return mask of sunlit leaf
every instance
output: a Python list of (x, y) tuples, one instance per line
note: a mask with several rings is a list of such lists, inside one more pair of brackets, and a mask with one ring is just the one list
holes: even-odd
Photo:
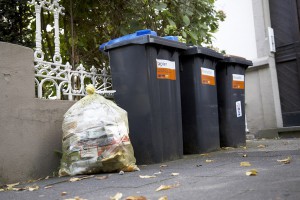
[(259, 148), (265, 148), (267, 146), (262, 144), (257, 146)]
[(128, 196), (128, 198), (127, 196), (125, 200), (147, 200), (147, 198), (143, 196)]
[(64, 196), (68, 194), (67, 192), (61, 192), (61, 196)]
[(151, 178), (155, 178), (157, 176), (152, 175), (154, 176), (144, 175), (139, 175), (140, 178), (144, 179)]
[(28, 188), (29, 191), (35, 191), (39, 189), (39, 186), (37, 185), (35, 185), (31, 186), (25, 187)]
[(208, 160), (208, 159), (204, 162), (209, 163), (214, 162), (214, 160)]
[(166, 196), (162, 196), (164, 197), (161, 197), (157, 200), (168, 200), (168, 197)]
[(246, 167), (250, 167), (252, 165), (248, 162), (240, 162), (240, 166)]
[(172, 185), (162, 185), (155, 190), (158, 191), (159, 191), (171, 189), (179, 186), (179, 184), (176, 184)]
[(276, 160), (281, 163), (288, 164), (291, 162), (291, 157), (289, 156), (288, 158), (282, 159)]
[(110, 200), (120, 200), (122, 198), (123, 194), (118, 192), (119, 193), (117, 193), (112, 197), (110, 197)]
[(95, 179), (99, 180), (103, 180), (108, 178), (108, 176), (97, 176), (99, 177), (95, 177)]
[(258, 172), (257, 171), (256, 169), (252, 169), (246, 172), (247, 177), (248, 176), (256, 176)]
[(178, 176), (180, 174), (178, 173), (171, 173), (172, 176)]
[(247, 157), (247, 154), (244, 154), (243, 157)]

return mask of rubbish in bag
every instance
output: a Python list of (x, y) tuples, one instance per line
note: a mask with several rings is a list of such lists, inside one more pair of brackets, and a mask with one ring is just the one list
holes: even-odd
[(95, 93), (95, 89), (92, 85), (88, 85), (86, 88), (88, 95), (74, 104), (65, 114), (62, 126), (63, 132), (62, 146), (63, 148), (63, 155), (61, 161), (61, 166), (59, 172), (59, 176), (85, 174), (90, 174), (104, 172), (134, 171), (139, 170), (135, 164), (136, 160), (134, 156), (133, 148), (129, 138), (129, 133), (127, 113), (126, 111), (119, 107), (113, 102)]

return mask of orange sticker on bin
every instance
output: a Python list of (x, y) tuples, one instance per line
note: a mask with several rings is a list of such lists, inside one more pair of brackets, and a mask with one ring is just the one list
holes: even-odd
[(157, 79), (163, 79), (176, 80), (176, 76), (175, 61), (164, 60), (160, 59), (156, 59), (157, 65)]
[(244, 79), (244, 75), (234, 74), (233, 73), (232, 88), (235, 89), (243, 89), (245, 88), (244, 84), (245, 86)]
[(214, 70), (207, 68), (201, 67), (201, 82), (202, 84), (211, 85), (215, 85), (215, 75)]

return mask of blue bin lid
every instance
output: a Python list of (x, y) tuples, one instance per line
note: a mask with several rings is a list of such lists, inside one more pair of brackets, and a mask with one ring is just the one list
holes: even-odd
[(117, 43), (128, 40), (136, 38), (140, 36), (147, 35), (152, 35), (157, 36), (157, 33), (156, 32), (149, 29), (144, 29), (146, 30), (141, 30), (134, 32), (136, 33), (126, 35), (115, 39), (113, 39), (107, 42), (100, 45), (99, 49), (100, 51), (104, 51), (105, 47)]
[(132, 38), (134, 39), (124, 40), (110, 45), (106, 45), (104, 49), (105, 51), (109, 51), (113, 49), (118, 48), (129, 45), (140, 45), (147, 44), (160, 45), (184, 50), (188, 48), (187, 47), (185, 43), (178, 42), (173, 40), (167, 39), (161, 37), (150, 35), (141, 35), (143, 36)]

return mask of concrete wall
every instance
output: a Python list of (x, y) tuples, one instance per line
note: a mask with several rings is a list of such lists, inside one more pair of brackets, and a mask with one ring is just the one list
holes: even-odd
[(246, 101), (246, 111), (248, 127), (251, 133), (256, 133), (261, 130), (276, 128), (282, 127), (282, 119), (277, 76), (274, 54), (269, 51), (269, 41), (267, 28), (272, 26), (271, 25), (268, 0), (252, 0), (254, 18), (256, 41), (258, 59), (253, 60), (254, 66), (249, 68), (246, 72)]
[(59, 156), (54, 153), (56, 150), (61, 151), (61, 142), (62, 134), (61, 127), (63, 115), (75, 102), (55, 100), (44, 100), (35, 98), (34, 72), (33, 61), (33, 53), (32, 49), (12, 44), (0, 42), (0, 184), (39, 178), (49, 175), (58, 170), (59, 164)]

